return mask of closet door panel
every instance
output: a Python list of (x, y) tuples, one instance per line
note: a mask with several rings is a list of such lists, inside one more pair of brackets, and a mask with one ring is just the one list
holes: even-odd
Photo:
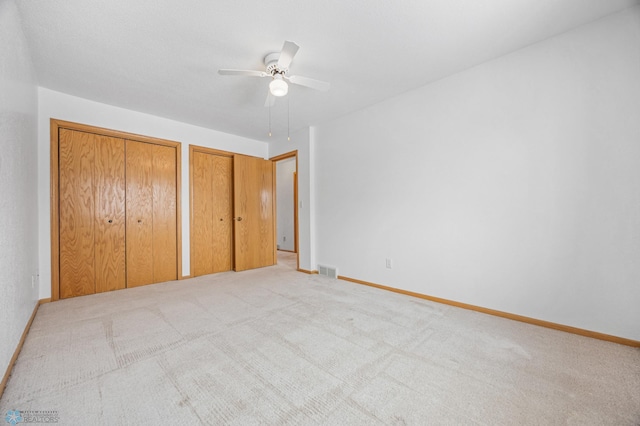
[(93, 190), (94, 143), (92, 134), (64, 129), (60, 129), (59, 139), (59, 266), (60, 298), (65, 298), (95, 293), (94, 234), (94, 220), (95, 214)]
[(95, 142), (94, 190), (96, 211), (95, 218), (95, 258), (96, 272), (95, 276), (96, 292), (103, 292), (125, 288), (126, 277), (125, 260), (125, 151), (124, 140), (105, 136), (93, 135)]
[(235, 271), (241, 271), (251, 269), (254, 262), (252, 250), (252, 241), (251, 236), (253, 232), (251, 224), (247, 217), (248, 211), (251, 207), (250, 196), (252, 189), (248, 187), (250, 169), (247, 156), (234, 155), (234, 237)]
[(193, 204), (193, 213), (192, 217), (193, 239), (191, 256), (193, 268), (192, 272), (193, 276), (199, 276), (214, 273), (214, 250), (212, 242), (213, 240), (214, 216), (213, 209), (213, 155), (200, 152), (193, 152), (192, 162), (193, 184), (192, 182), (193, 192), (192, 196)]
[(213, 217), (212, 247), (213, 251), (213, 272), (222, 272), (231, 270), (233, 266), (233, 187), (232, 183), (233, 169), (233, 159), (230, 157), (212, 155), (212, 173)]
[(275, 257), (273, 179), (273, 162), (258, 158), (235, 155), (234, 160), (234, 213), (236, 217), (234, 236), (235, 236), (235, 270), (239, 271), (267, 266), (275, 264)]
[(127, 140), (126, 145), (126, 255), (127, 287), (133, 287), (153, 283), (153, 188), (152, 174), (153, 170), (153, 145), (135, 141)]
[(177, 181), (176, 170), (176, 150), (172, 147), (157, 145), (152, 145), (153, 157), (152, 169), (153, 191), (153, 236), (152, 241), (153, 263), (153, 282), (163, 282), (177, 279), (177, 221), (176, 198), (176, 185)]
[(259, 228), (260, 266), (270, 266), (277, 263), (275, 199), (274, 194), (274, 163), (269, 160), (260, 160), (259, 193), (259, 207), (260, 223)]

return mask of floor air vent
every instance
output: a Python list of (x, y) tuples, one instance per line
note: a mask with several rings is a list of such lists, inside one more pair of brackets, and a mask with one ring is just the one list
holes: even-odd
[(330, 278), (337, 279), (338, 275), (337, 270), (337, 268), (323, 265), (318, 264), (318, 274), (326, 276)]

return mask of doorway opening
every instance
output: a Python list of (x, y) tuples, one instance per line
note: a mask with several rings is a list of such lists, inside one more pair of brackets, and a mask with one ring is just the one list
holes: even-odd
[(278, 253), (278, 263), (285, 259), (290, 259), (295, 255), (296, 269), (299, 268), (298, 213), (298, 208), (297, 151), (293, 151), (270, 159), (275, 163), (276, 213), (276, 241)]

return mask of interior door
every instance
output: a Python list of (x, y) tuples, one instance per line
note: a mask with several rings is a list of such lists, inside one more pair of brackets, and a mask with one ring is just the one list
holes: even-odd
[(214, 254), (213, 247), (213, 202), (212, 155), (196, 151), (192, 153), (192, 210), (191, 225), (193, 231), (191, 245), (191, 273), (194, 277), (213, 273), (214, 268), (213, 263)]
[(124, 140), (120, 139), (67, 129), (61, 129), (59, 137), (60, 243), (60, 297), (65, 298), (125, 288), (125, 187)]
[(97, 135), (92, 135), (95, 142), (94, 186), (95, 202), (95, 292), (102, 292), (116, 290), (125, 288), (126, 282), (125, 255), (125, 147), (123, 139)]
[(232, 196), (233, 192), (232, 177), (232, 171), (233, 161), (232, 157), (194, 151), (192, 155), (192, 206), (193, 210), (192, 219), (193, 238), (192, 245), (192, 276), (198, 276), (231, 270), (233, 257), (232, 246)]
[(55, 300), (177, 279), (180, 273), (180, 185), (180, 143), (51, 119), (51, 225), (51, 298)]
[(153, 158), (152, 169), (153, 202), (152, 213), (152, 224), (153, 228), (152, 239), (153, 267), (153, 283), (168, 281), (177, 279), (177, 197), (176, 148), (159, 145), (151, 145)]
[(95, 293), (95, 260), (94, 229), (95, 211), (93, 191), (93, 181), (95, 148), (92, 134), (64, 129), (60, 129), (59, 138), (59, 239), (59, 268), (60, 298), (65, 298)]
[(153, 253), (152, 249), (153, 239), (153, 191), (152, 174), (153, 164), (152, 145), (136, 141), (126, 140), (126, 201), (127, 205), (126, 216), (126, 248), (127, 270), (127, 287), (133, 287), (153, 283)]
[(177, 279), (177, 177), (176, 148), (128, 140), (126, 146), (127, 228), (126, 232), (127, 266), (127, 287), (132, 287)]
[(234, 155), (234, 205), (235, 225), (234, 229), (235, 245), (235, 270), (239, 271), (273, 265), (276, 263), (275, 221), (275, 206), (273, 185), (274, 179), (274, 167), (273, 162), (259, 158), (240, 155)]
[(228, 271), (232, 269), (233, 265), (233, 180), (233, 159), (229, 157), (213, 155), (212, 162), (212, 169), (213, 219), (212, 245), (213, 251), (213, 273)]

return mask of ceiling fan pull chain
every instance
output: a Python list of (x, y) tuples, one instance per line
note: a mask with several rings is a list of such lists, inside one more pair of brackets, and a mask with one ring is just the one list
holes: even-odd
[(290, 141), (290, 99), (292, 95), (290, 94), (287, 98), (287, 140)]
[(272, 136), (271, 121), (271, 104), (269, 104), (269, 132), (268, 134), (270, 138)]

